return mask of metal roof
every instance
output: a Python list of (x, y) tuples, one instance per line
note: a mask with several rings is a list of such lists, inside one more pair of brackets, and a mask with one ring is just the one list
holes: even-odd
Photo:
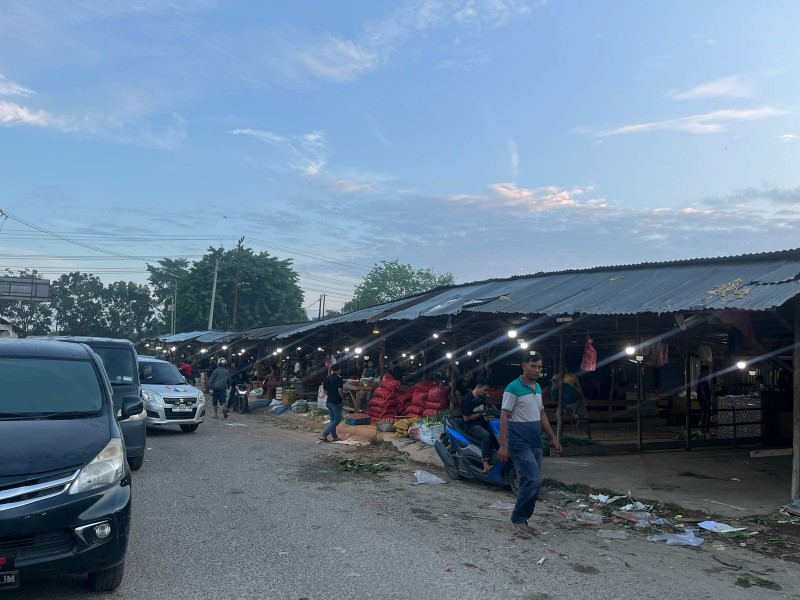
[(800, 293), (800, 251), (786, 251), (777, 253), (651, 264), (596, 268), (589, 270), (539, 274), (511, 279), (469, 284), (440, 291), (408, 308), (385, 316), (382, 320), (410, 319), (444, 315), (454, 315), (460, 312), (566, 315), (575, 314), (598, 315), (629, 315), (647, 313), (661, 314), (674, 312), (729, 309), (761, 311), (778, 307)]

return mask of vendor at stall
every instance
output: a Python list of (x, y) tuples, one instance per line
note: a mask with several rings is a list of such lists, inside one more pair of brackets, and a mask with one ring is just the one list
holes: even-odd
[(559, 395), (559, 381), (563, 390), (563, 397), (561, 403), (563, 416), (569, 419), (578, 418), (579, 427), (585, 425), (586, 431), (586, 436), (591, 440), (591, 433), (586, 402), (580, 383), (576, 375), (568, 372), (564, 376), (562, 381), (559, 374), (554, 374), (551, 384), (551, 395), (553, 400), (558, 401)]

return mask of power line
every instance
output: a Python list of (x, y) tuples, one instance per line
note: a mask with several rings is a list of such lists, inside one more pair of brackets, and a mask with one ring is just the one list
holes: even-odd
[(370, 271), (371, 267), (354, 263), (332, 259), (320, 255), (269, 242), (267, 242), (248, 236), (244, 239), (251, 241), (249, 242), (266, 247), (272, 247), (293, 253), (325, 262), (327, 262), (358, 270)]

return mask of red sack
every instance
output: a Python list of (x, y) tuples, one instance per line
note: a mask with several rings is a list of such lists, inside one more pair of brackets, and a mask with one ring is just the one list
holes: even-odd
[(423, 411), (422, 415), (423, 417), (434, 416), (439, 411), (428, 409), (424, 411)]
[(405, 410), (404, 414), (408, 415), (417, 416), (421, 416), (422, 413), (424, 409), (421, 407), (415, 405), (411, 405)]
[(435, 402), (439, 404), (449, 404), (450, 386), (445, 386), (443, 387), (435, 387), (429, 390), (427, 401), (429, 402)]

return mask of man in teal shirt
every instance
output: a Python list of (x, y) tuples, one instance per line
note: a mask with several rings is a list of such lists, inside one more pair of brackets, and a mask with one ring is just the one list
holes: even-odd
[(530, 538), (537, 532), (527, 524), (533, 514), (541, 485), (541, 432), (544, 430), (557, 454), (561, 453), (562, 447), (551, 427), (543, 407), (541, 387), (536, 382), (542, 370), (542, 358), (540, 354), (532, 352), (523, 356), (521, 363), (522, 375), (507, 386), (504, 392), (501, 410), (500, 441), (499, 459), (505, 463), (511, 457), (520, 480), (516, 503), (511, 519), (515, 529), (522, 537)]

